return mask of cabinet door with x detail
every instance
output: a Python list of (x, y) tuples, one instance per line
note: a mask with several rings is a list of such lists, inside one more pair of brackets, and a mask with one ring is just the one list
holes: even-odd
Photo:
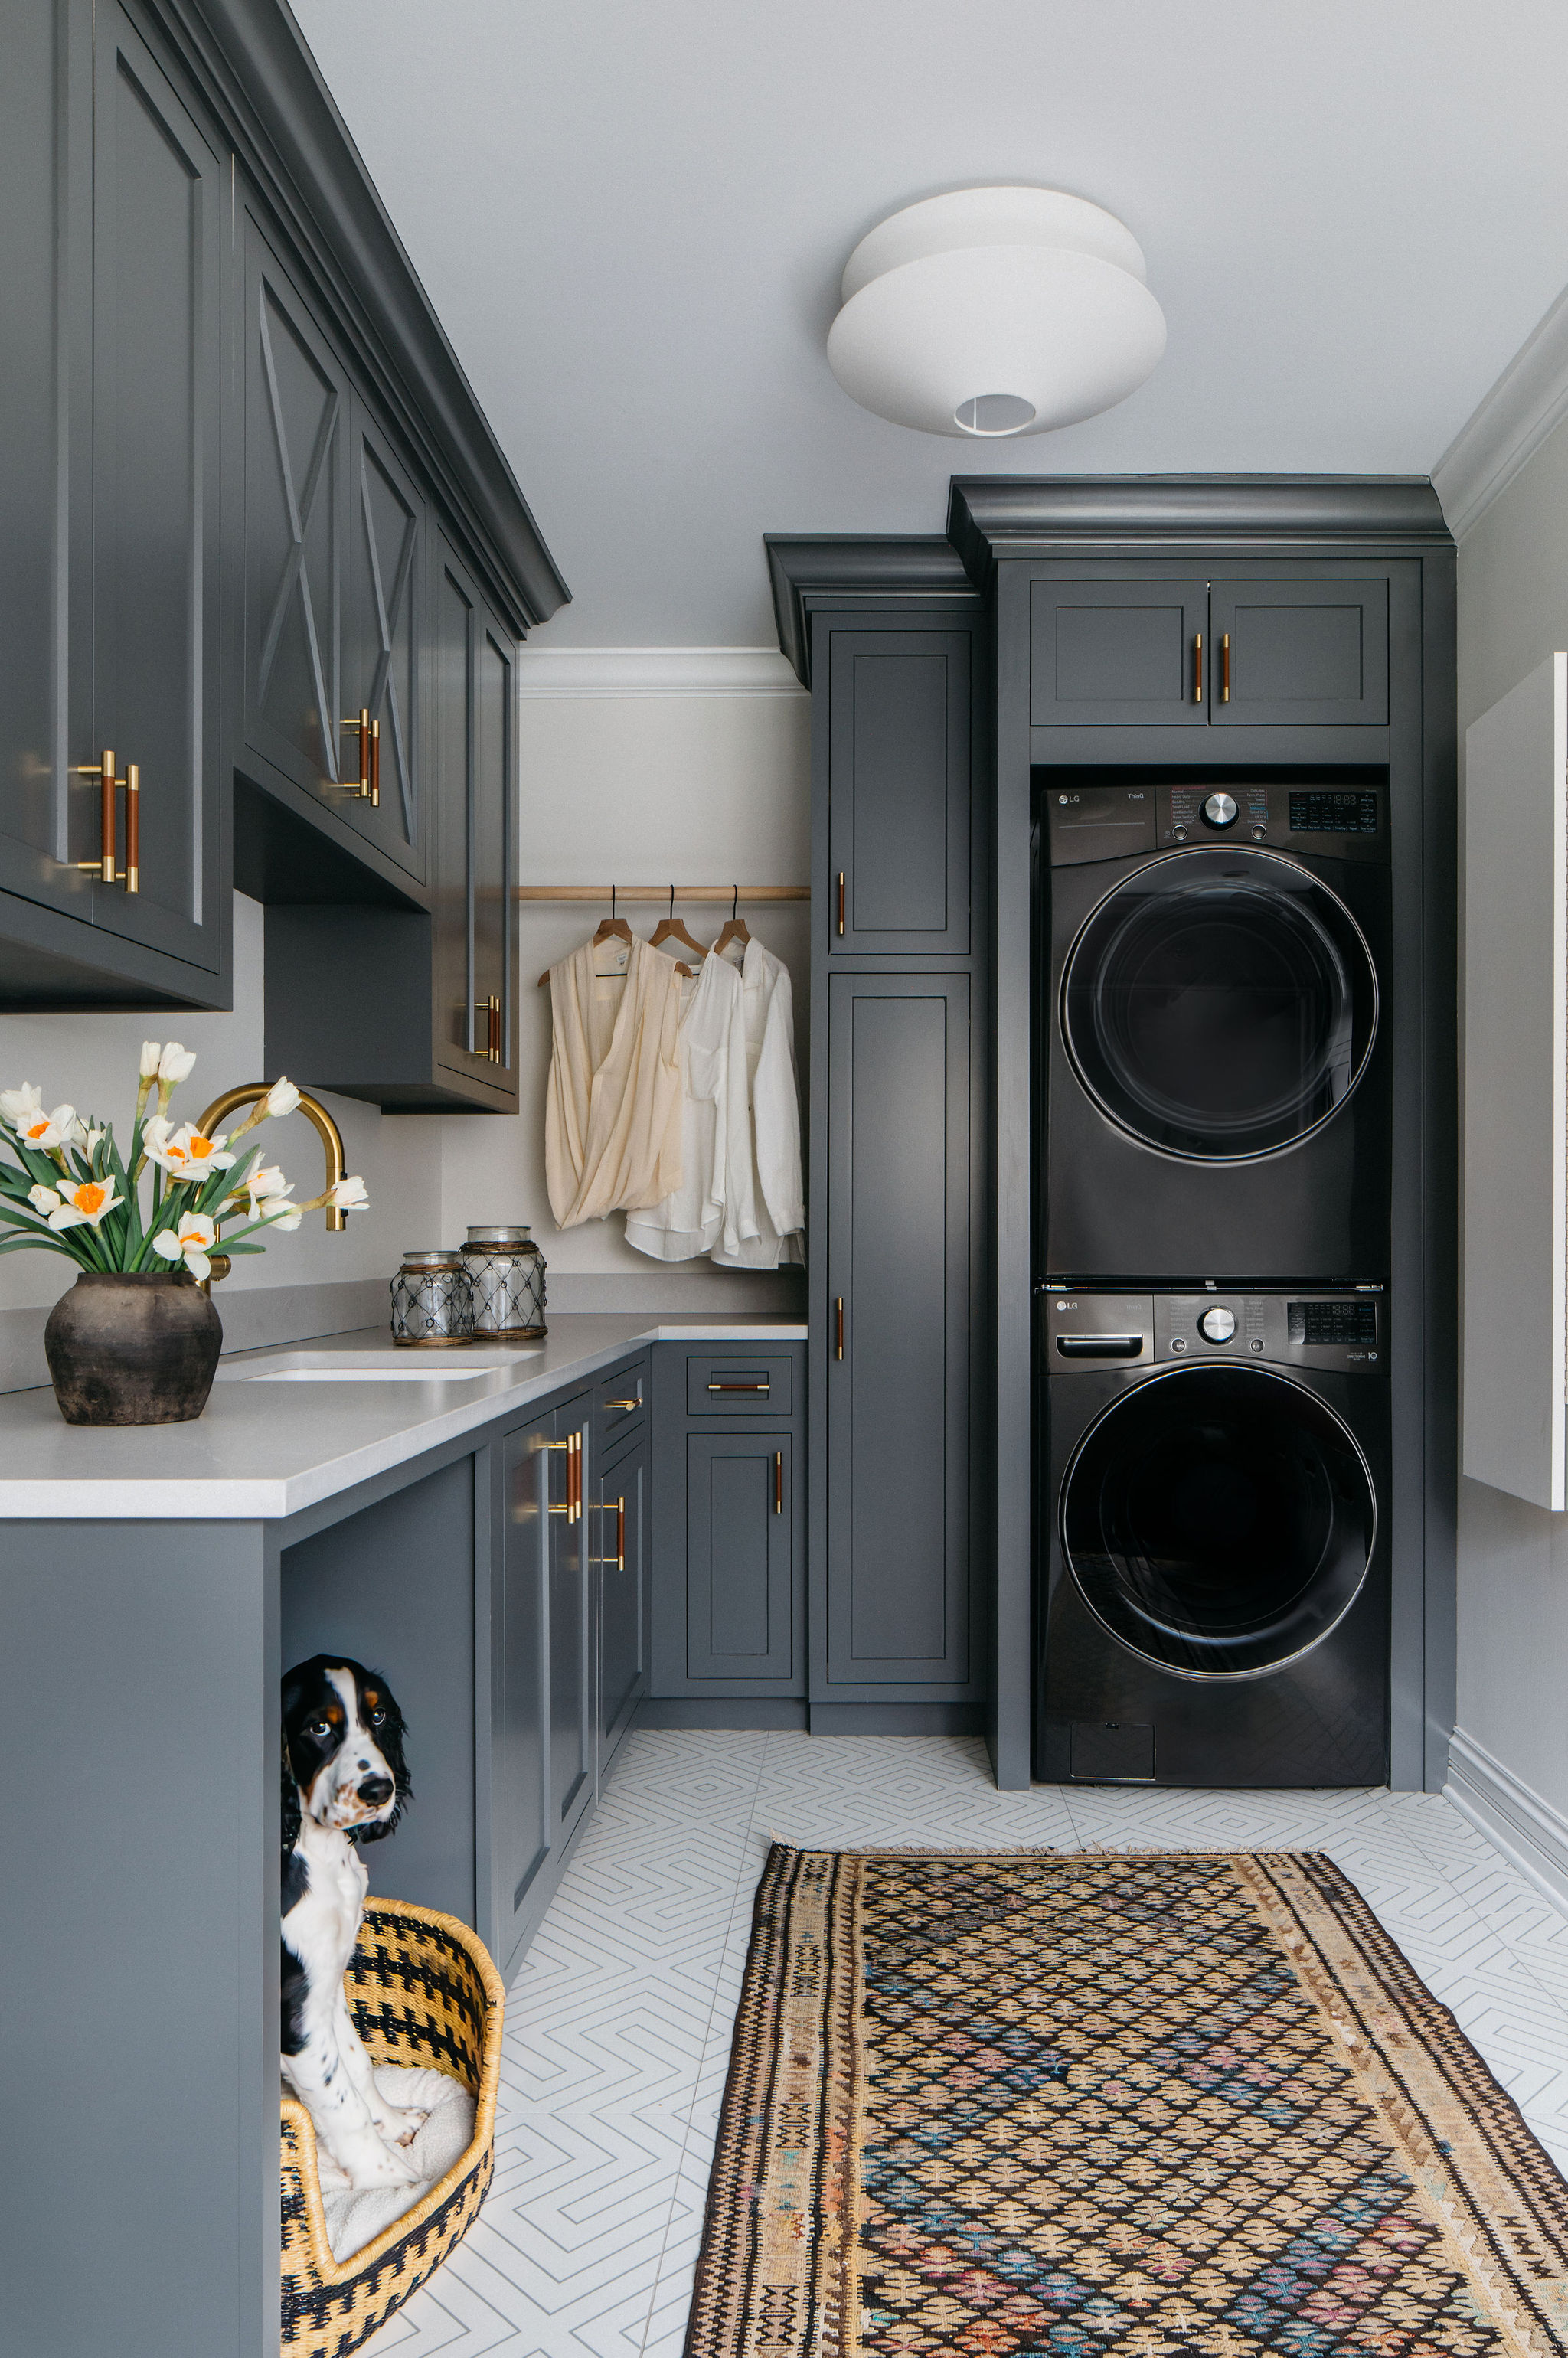
[(344, 752), (352, 756), (360, 793), (345, 801), (345, 816), (388, 857), (421, 882), (425, 877), (423, 813), (426, 509), (412, 481), (356, 395), (351, 406), (347, 556), (348, 581), (344, 608)]

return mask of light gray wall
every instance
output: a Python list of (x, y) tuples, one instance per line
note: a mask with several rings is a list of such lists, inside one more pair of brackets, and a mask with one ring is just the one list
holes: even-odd
[[(1478, 1483), (1462, 1480), (1459, 1498), (1458, 1727), (1552, 1808), (1568, 1817), (1568, 1518), (1554, 1516)], [(1561, 425), (1460, 543), (1458, 561), (1458, 664), (1461, 747), (1465, 728), (1553, 651), (1568, 647), (1568, 427)]]

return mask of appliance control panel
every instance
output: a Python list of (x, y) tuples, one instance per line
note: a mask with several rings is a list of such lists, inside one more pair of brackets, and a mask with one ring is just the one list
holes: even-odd
[(1238, 1290), (1225, 1288), (1142, 1293), (1049, 1285), (1041, 1288), (1048, 1372), (1055, 1376), (1076, 1368), (1231, 1361), (1378, 1374), (1385, 1365), (1387, 1305), (1382, 1287)]
[(1043, 799), (1051, 865), (1077, 865), (1153, 851), (1232, 843), (1262, 845), (1336, 858), (1388, 862), (1387, 794), (1382, 785), (1263, 782), (1210, 773), (1183, 784), (1061, 784), (1047, 789)]

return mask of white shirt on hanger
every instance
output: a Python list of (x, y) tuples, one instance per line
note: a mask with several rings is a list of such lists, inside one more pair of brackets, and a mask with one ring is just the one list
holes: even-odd
[(704, 957), (695, 981), (681, 985), (683, 1006), (677, 1049), (683, 1089), (681, 1179), (679, 1184), (657, 1205), (627, 1213), (626, 1241), (649, 1256), (670, 1261), (695, 1258), (730, 1239), (739, 1251), (757, 1236), (747, 1085), (748, 1065), (742, 978), (732, 966), (710, 953)]
[(741, 965), (751, 1118), (748, 1138), (756, 1215), (756, 1235), (749, 1240), (724, 1236), (710, 1254), (715, 1265), (766, 1270), (803, 1260), (805, 1217), (798, 1091), (793, 1041), (793, 994), (788, 968), (754, 937), (747, 941)]

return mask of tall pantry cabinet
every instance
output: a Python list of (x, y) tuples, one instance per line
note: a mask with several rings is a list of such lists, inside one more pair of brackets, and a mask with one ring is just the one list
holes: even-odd
[(973, 1478), (986, 1324), (984, 1236), (989, 1086), (985, 721), (989, 635), (980, 606), (946, 543), (849, 544), (774, 540), (769, 543), (781, 621), (813, 697), (810, 1502), (809, 1718), (814, 1732), (977, 1729), (987, 1688), (984, 1640), (986, 1494)]

